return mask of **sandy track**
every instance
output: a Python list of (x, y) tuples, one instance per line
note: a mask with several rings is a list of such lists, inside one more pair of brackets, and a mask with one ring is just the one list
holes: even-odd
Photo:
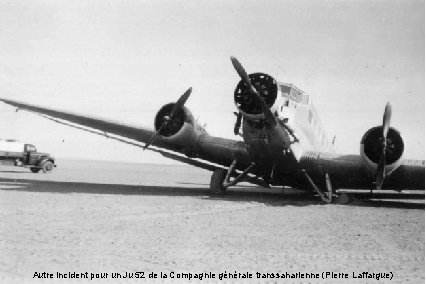
[(33, 174), (24, 169), (8, 167), (0, 168), (0, 250), (0, 282), (31, 282), (34, 272), (126, 272), (212, 272), (217, 275), (223, 272), (271, 272), (288, 273), (305, 272), (320, 273), (324, 271), (348, 273), (350, 277), (346, 282), (377, 283), (374, 279), (352, 279), (352, 273), (373, 272), (394, 273), (391, 283), (424, 283), (424, 223), (424, 205), (416, 206), (393, 203), (363, 202), (357, 205), (323, 205), (316, 200), (303, 199), (293, 196), (281, 197), (279, 189), (266, 190), (243, 186), (222, 198), (208, 197), (209, 172), (187, 167), (90, 162), (63, 161), (52, 175)]

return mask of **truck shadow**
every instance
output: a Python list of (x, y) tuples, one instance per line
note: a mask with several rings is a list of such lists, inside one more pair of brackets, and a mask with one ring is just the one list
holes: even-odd
[[(0, 190), (7, 191), (36, 192), (44, 192), (60, 194), (78, 193), (85, 194), (107, 194), (153, 196), (192, 196), (198, 198), (212, 200), (222, 200), (234, 202), (258, 202), (270, 206), (299, 206), (320, 205), (325, 203), (320, 201), (318, 197), (311, 194), (297, 192), (283, 193), (279, 190), (275, 189), (266, 189), (250, 186), (244, 186), (231, 188), (225, 195), (218, 195), (211, 196), (208, 185), (196, 185), (196, 187), (166, 186), (136, 185), (110, 184), (78, 182), (45, 181), (22, 179), (4, 178), (0, 178)], [(382, 207), (399, 208), (425, 209), (425, 205), (417, 203), (406, 203), (395, 201), (390, 202), (380, 201), (366, 201), (362, 200), (354, 204), (347, 204), (354, 206)]]

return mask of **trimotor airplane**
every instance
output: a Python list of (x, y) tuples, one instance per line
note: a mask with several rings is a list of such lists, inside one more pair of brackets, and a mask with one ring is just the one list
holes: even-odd
[(360, 155), (348, 155), (336, 154), (334, 150), (335, 138), (330, 139), (326, 134), (315, 109), (308, 96), (292, 84), (280, 83), (270, 76), (263, 73), (247, 74), (237, 58), (231, 57), (231, 61), (241, 80), (234, 91), (234, 101), (237, 108), (234, 134), (242, 136), (243, 141), (210, 136), (197, 122), (185, 104), (193, 88), (188, 89), (175, 103), (169, 103), (160, 108), (155, 117), (153, 130), (123, 124), (118, 122), (67, 112), (0, 98), (5, 103), (21, 109), (35, 112), (58, 122), (73, 125), (82, 125), (88, 131), (112, 135), (121, 141), (137, 145), (141, 142), (145, 144), (142, 148), (158, 152), (168, 158), (213, 171), (210, 183), (211, 193), (222, 194), (230, 187), (242, 181), (246, 181), (265, 186), (288, 186), (301, 189), (310, 188), (317, 193), (322, 200), (329, 203), (337, 189), (348, 188), (353, 189), (380, 190), (425, 189), (425, 167), (424, 160), (404, 160), (404, 141), (399, 131), (390, 126), (391, 114), (391, 106), (388, 102), (385, 108), (382, 125), (371, 128), (362, 137), (360, 145)]

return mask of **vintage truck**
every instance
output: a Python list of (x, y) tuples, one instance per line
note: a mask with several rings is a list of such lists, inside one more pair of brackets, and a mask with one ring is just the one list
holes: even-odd
[(23, 143), (17, 140), (11, 139), (0, 139), (0, 165), (9, 165), (25, 167), (30, 169), (32, 173), (37, 173), (41, 170), (45, 173), (51, 172), (55, 166), (55, 158), (46, 153), (37, 152), (35, 145)]

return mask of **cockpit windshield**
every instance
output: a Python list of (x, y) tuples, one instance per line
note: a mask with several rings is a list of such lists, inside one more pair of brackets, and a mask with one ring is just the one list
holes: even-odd
[(286, 83), (279, 83), (280, 89), (283, 96), (291, 100), (301, 104), (308, 104), (309, 100), (309, 95), (304, 94), (304, 92), (292, 84)]

